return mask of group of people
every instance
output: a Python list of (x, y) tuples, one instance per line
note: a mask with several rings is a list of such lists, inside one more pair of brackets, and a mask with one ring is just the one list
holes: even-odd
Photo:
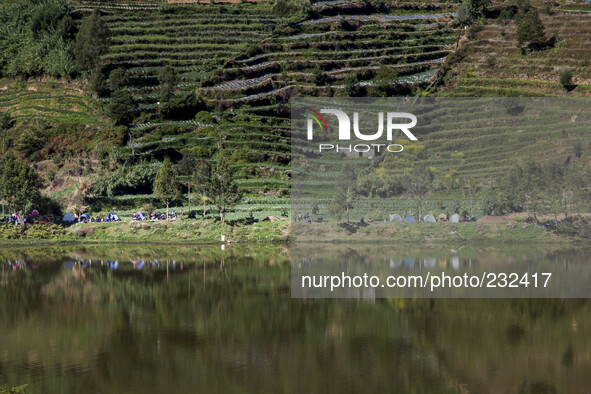
[(322, 223), (324, 219), (320, 216), (319, 216), (313, 219), (309, 213), (305, 213), (304, 215), (298, 213), (296, 217), (296, 222), (302, 222), (302, 221), (306, 223)]
[(48, 218), (41, 217), (38, 211), (34, 209), (23, 218), (16, 212), (12, 213), (9, 217), (4, 216), (2, 219), (2, 222), (11, 224), (15, 225), (26, 224), (32, 224), (36, 222), (49, 222)]
[[(143, 212), (135, 211), (132, 217), (132, 220), (136, 221), (149, 220), (153, 221), (160, 220), (166, 220), (166, 214), (154, 211), (147, 215), (142, 213)], [(169, 213), (169, 218), (175, 220), (178, 216), (175, 210)], [(180, 218), (182, 219), (184, 213), (182, 209), (180, 212)]]

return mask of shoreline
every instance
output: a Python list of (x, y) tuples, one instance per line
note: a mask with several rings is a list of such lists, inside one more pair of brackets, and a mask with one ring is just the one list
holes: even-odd
[[(213, 221), (127, 222), (96, 223), (76, 224), (62, 229), (60, 234), (49, 232), (43, 235), (41, 231), (43, 227), (35, 227), (35, 232), (31, 237), (19, 238), (0, 238), (0, 246), (47, 245), (78, 245), (83, 244), (96, 245), (113, 244), (146, 245), (209, 245), (256, 244), (290, 244), (305, 243), (309, 244), (384, 243), (394, 243), (408, 244), (412, 243), (435, 244), (447, 243), (455, 245), (498, 242), (511, 244), (524, 243), (576, 244), (589, 241), (581, 233), (560, 234), (555, 230), (543, 226), (508, 222), (496, 223), (374, 223), (370, 224), (325, 222), (321, 223), (295, 223), (286, 218), (276, 220), (260, 221), (249, 223), (225, 223), (223, 230), (219, 222)], [(56, 229), (56, 225), (48, 225), (45, 227)], [(220, 238), (225, 234), (225, 242)]]

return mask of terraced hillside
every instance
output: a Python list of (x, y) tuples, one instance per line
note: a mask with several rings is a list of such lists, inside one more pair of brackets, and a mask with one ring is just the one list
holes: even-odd
[[(106, 71), (121, 67), (127, 70), (131, 77), (132, 85), (130, 89), (134, 97), (139, 103), (141, 112), (153, 112), (157, 109), (158, 95), (158, 71), (165, 65), (171, 64), (177, 73), (179, 82), (178, 86), (181, 90), (193, 92), (212, 71), (220, 67), (229, 59), (243, 52), (249, 45), (259, 42), (270, 33), (271, 27), (276, 18), (271, 14), (269, 4), (252, 4), (221, 6), (196, 5), (190, 6), (156, 6), (149, 3), (136, 6), (142, 7), (140, 11), (130, 14), (127, 8), (117, 9), (103, 17), (112, 34), (109, 52), (101, 58)], [(118, 7), (109, 2), (107, 7)]]
[(197, 93), (223, 103), (224, 107), (258, 106), (284, 102), (294, 94), (327, 96), (345, 94), (347, 87), (360, 90), (358, 94), (378, 92), (370, 90), (379, 70), (390, 70), (390, 79), (385, 83), (395, 86), (399, 93), (408, 93), (428, 80), (446, 55), (450, 52), (456, 34), (449, 22), (454, 15), (446, 4), (433, 5), (429, 11), (414, 10), (406, 3), (399, 8), (395, 5), (380, 12), (364, 10), (360, 13), (328, 17), (321, 14), (317, 19), (306, 20), (284, 29), (227, 63), (205, 83)]
[(48, 79), (41, 81), (22, 81), (0, 80), (0, 112), (6, 112), (18, 120), (29, 120), (35, 118), (41, 118), (57, 122), (78, 122), (95, 125), (108, 125), (108, 118), (99, 115), (100, 103), (90, 97), (81, 86), (81, 84), (69, 83), (62, 80)]
[[(462, 56), (458, 62), (454, 63), (441, 94), (454, 96), (591, 96), (591, 6), (567, 4), (548, 10), (540, 4), (539, 12), (547, 38), (556, 37), (556, 42), (553, 48), (523, 55), (517, 45), (516, 28), (513, 21), (500, 18), (494, 19), (487, 19), (481, 31), (475, 34), (474, 38), (464, 41), (460, 52)], [(572, 90), (565, 90), (558, 81), (562, 71), (572, 71), (576, 87)]]

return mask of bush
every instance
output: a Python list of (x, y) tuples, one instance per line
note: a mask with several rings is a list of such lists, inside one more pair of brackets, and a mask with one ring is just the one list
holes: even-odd
[(196, 114), (195, 119), (196, 121), (205, 124), (212, 124), (214, 123), (214, 119), (212, 115), (209, 112), (205, 111), (200, 111)]
[(101, 176), (94, 186), (92, 191), (95, 196), (112, 196), (126, 194), (151, 194), (153, 182), (160, 166), (145, 162), (130, 167), (126, 166), (119, 167), (119, 169), (110, 175)]
[(570, 91), (574, 88), (573, 79), (573, 75), (572, 71), (568, 70), (566, 70), (561, 72), (559, 77), (559, 81), (561, 85), (566, 91)]

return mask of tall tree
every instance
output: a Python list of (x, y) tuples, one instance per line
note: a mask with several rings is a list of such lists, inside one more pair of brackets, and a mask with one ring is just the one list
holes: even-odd
[(542, 45), (546, 40), (544, 28), (538, 13), (534, 7), (528, 6), (524, 6), (520, 12), (516, 15), (515, 20), (517, 27), (517, 38), (518, 44), (521, 48), (525, 45), (534, 46)]
[(419, 217), (422, 213), (423, 199), (432, 189), (433, 175), (429, 168), (421, 166), (414, 168), (411, 174), (407, 175), (404, 180), (404, 188), (405, 190), (417, 204), (418, 212)]
[(235, 181), (227, 160), (224, 156), (221, 156), (217, 164), (213, 169), (211, 176), (211, 194), (220, 214), (220, 218), (223, 224), (225, 221), (225, 217), (228, 211), (238, 204), (242, 197), (242, 195)]
[(188, 190), (188, 198), (189, 206), (188, 215), (191, 211), (191, 188), (193, 177), (195, 173), (196, 165), (195, 158), (191, 152), (188, 152), (183, 155), (182, 159), (178, 162), (175, 168), (178, 175), (185, 176), (186, 178), (186, 183)]
[(170, 202), (176, 199), (180, 196), (181, 191), (170, 160), (167, 156), (164, 161), (159, 171), (156, 176), (154, 183), (154, 192), (155, 196), (166, 204), (166, 212), (167, 220), (169, 220), (169, 206)]
[(36, 173), (28, 164), (12, 153), (8, 153), (5, 157), (0, 160), (0, 199), (6, 202), (9, 208), (19, 211), (24, 214), (27, 204), (31, 202), (40, 195), (40, 189), (43, 183)]
[(195, 188), (197, 192), (201, 195), (201, 199), (203, 203), (203, 217), (205, 217), (206, 211), (206, 201), (212, 198), (212, 188), (211, 177), (212, 169), (210, 164), (205, 160), (201, 160), (196, 164), (195, 177)]
[(85, 17), (82, 22), (75, 41), (73, 49), (77, 64), (80, 70), (86, 71), (95, 69), (99, 62), (100, 56), (107, 52), (109, 45), (110, 31), (101, 17), (98, 9), (95, 9), (90, 16)]
[(170, 101), (172, 97), (174, 89), (177, 83), (177, 77), (175, 69), (170, 65), (166, 65), (160, 69), (158, 75), (160, 86), (160, 99), (161, 103), (166, 103)]

